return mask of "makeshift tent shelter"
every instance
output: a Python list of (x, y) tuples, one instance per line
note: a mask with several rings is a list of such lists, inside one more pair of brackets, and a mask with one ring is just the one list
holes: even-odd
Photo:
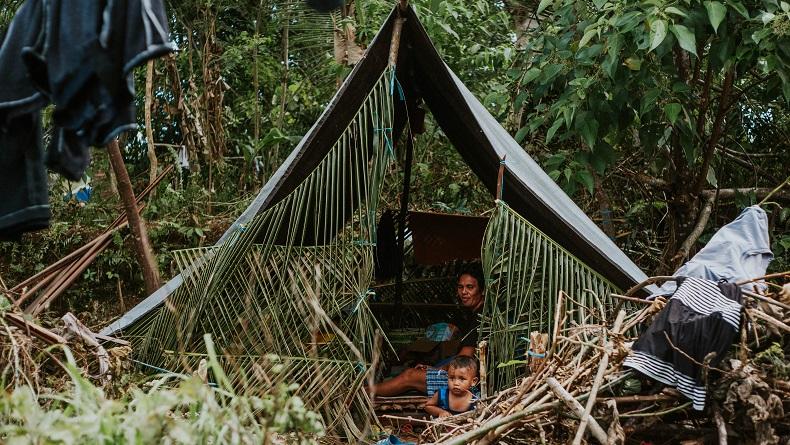
[[(387, 164), (395, 161), (394, 150), (410, 150), (412, 145), (395, 143), (421, 105), (426, 106), (465, 161), (494, 197), (497, 193), (497, 176), (504, 158), (500, 197), (486, 234), (483, 259), (489, 287), (482, 328), (494, 341), (491, 350), (512, 351), (525, 330), (548, 328), (547, 316), (559, 289), (603, 299), (614, 289), (627, 287), (647, 278), (634, 263), (593, 223), (508, 134), (443, 62), (411, 7), (401, 11), (396, 7), (325, 111), (249, 206), (214, 247), (177, 253), (181, 273), (101, 333), (133, 336), (144, 360), (167, 368), (199, 360), (203, 332), (211, 333), (228, 362), (235, 364), (237, 380), (264, 387), (278, 381), (307, 382), (300, 392), (310, 407), (334, 413), (347, 409), (334, 428), (350, 435), (362, 434), (353, 426), (366, 409), (359, 388), (373, 357), (376, 322), (366, 303), (372, 278), (379, 193)], [(512, 375), (502, 374), (495, 388), (513, 379)], [(320, 376), (334, 379), (330, 388), (324, 387)], [(267, 371), (276, 364), (280, 370), (276, 379)], [(389, 56), (397, 54), (397, 63), (392, 66)], [(399, 35), (400, 50), (392, 42)], [(278, 360), (263, 353), (279, 354)], [(493, 356), (492, 364), (504, 357)]]

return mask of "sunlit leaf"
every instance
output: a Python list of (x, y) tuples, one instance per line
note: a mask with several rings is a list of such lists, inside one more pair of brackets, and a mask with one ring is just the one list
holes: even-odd
[(585, 32), (582, 38), (579, 43), (580, 48), (585, 46), (593, 37), (597, 35), (598, 30), (596, 27)]
[(665, 13), (677, 15), (683, 17), (688, 17), (688, 15), (683, 11), (673, 6), (670, 6), (665, 9)]
[(721, 3), (717, 1), (705, 1), (704, 4), (707, 11), (710, 22), (715, 32), (718, 32), (718, 28), (721, 23), (724, 19), (726, 15), (726, 7)]
[(653, 21), (650, 26), (650, 44), (649, 51), (651, 51), (658, 47), (664, 40), (666, 36), (667, 32), (667, 23), (663, 20), (659, 19)]
[(696, 42), (694, 33), (686, 27), (682, 25), (673, 24), (671, 27), (672, 32), (678, 40), (681, 47), (688, 52), (697, 55), (696, 48)]
[(553, 0), (541, 0), (538, 6), (538, 8), (536, 12), (537, 14), (541, 14), (549, 5), (553, 3)]

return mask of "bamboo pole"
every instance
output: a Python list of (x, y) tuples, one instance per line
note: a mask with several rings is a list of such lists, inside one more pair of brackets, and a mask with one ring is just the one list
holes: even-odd
[(398, 17), (395, 21), (393, 28), (389, 54), (389, 67), (392, 68), (396, 66), (398, 56), (402, 30), (403, 22), (404, 24), (405, 19)]
[(131, 231), (133, 236), (135, 249), (143, 274), (147, 294), (153, 294), (161, 285), (157, 263), (151, 248), (144, 222), (138, 211), (130, 179), (123, 160), (118, 141), (114, 140), (107, 145), (110, 161), (117, 178), (120, 196), (125, 208)]

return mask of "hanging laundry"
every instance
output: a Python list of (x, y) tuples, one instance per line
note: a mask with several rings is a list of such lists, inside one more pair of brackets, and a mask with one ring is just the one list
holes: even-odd
[[(175, 46), (170, 40), (163, 0), (111, 0), (91, 2), (80, 0), (28, 0), (18, 11), (5, 34), (0, 51), (0, 130), (7, 132), (0, 136), (0, 155), (4, 155), (5, 164), (0, 164), (0, 177), (9, 168), (21, 168), (23, 164), (11, 165), (12, 160), (20, 164), (22, 159), (34, 159), (42, 165), (35, 167), (24, 164), (25, 168), (43, 170), (43, 162), (52, 170), (73, 181), (81, 179), (90, 161), (90, 147), (106, 145), (124, 131), (136, 128), (135, 92), (132, 69), (152, 59), (173, 51)], [(18, 124), (17, 116), (37, 114), (48, 103), (54, 104), (53, 120), (54, 132), (45, 157), (19, 154), (42, 144), (23, 145), (13, 126)], [(28, 226), (23, 222), (10, 225), (11, 215), (17, 220), (20, 211), (30, 206), (30, 199), (17, 199), (0, 206), (0, 236), (7, 234), (14, 236), (34, 227), (43, 228), (39, 218)], [(47, 186), (45, 174), (43, 181), (22, 179), (16, 190), (30, 190), (35, 187), (36, 205), (46, 205)], [(37, 118), (25, 122), (36, 123)]]
[(35, 113), (22, 115), (8, 120), (6, 125), (0, 125), (0, 189), (3, 193), (0, 203), (0, 241), (17, 241), (24, 232), (39, 230), (48, 227), (51, 212), (48, 200), (47, 175), (43, 162), (43, 153), (40, 116)]
[(737, 284), (717, 282), (698, 278), (679, 278), (677, 289), (669, 300), (665, 308), (657, 314), (652, 323), (633, 345), (631, 354), (625, 360), (623, 365), (634, 369), (657, 381), (677, 388), (679, 392), (690, 399), (695, 410), (704, 410), (706, 391), (703, 379), (703, 367), (699, 365), (707, 362), (714, 367), (720, 362), (737, 337), (740, 328), (741, 292)]
[[(770, 247), (768, 228), (768, 219), (765, 211), (758, 206), (751, 206), (744, 209), (736, 219), (718, 230), (703, 248), (694, 257), (675, 272), (674, 276), (696, 277), (715, 281), (722, 280), (734, 283), (765, 275), (767, 268), (773, 257)], [(670, 295), (676, 290), (676, 284), (670, 280), (651, 296)], [(762, 283), (753, 283), (749, 286), (765, 287)]]

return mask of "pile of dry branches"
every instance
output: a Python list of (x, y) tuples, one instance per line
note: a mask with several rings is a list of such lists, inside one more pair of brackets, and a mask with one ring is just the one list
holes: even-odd
[[(58, 390), (70, 380), (66, 372), (67, 354), (79, 368), (80, 373), (106, 389), (112, 390), (114, 385), (113, 376), (118, 376), (131, 371), (131, 364), (128, 359), (131, 349), (125, 341), (114, 339), (102, 338), (90, 330), (72, 314), (68, 313), (56, 321), (46, 323), (50, 328), (44, 326), (12, 306), (0, 307), (0, 381), (4, 387), (0, 389), (10, 390), (23, 385), (29, 386), (36, 392)], [(106, 349), (102, 343), (107, 340), (112, 340)]]
[[(705, 369), (708, 397), (705, 412), (692, 411), (690, 402), (672, 388), (667, 388), (621, 366), (639, 332), (666, 303), (659, 299), (630, 314), (620, 310), (613, 320), (595, 310), (589, 310), (584, 324), (567, 323), (568, 314), (561, 310), (555, 314), (555, 340), (544, 359), (531, 359), (526, 376), (517, 385), (484, 400), (476, 411), (430, 422), (422, 434), (421, 441), (448, 445), (504, 443), (581, 443), (586, 440), (603, 444), (639, 443), (728, 443), (756, 443), (767, 444), (790, 443), (790, 376), (790, 345), (785, 341), (790, 333), (790, 307), (783, 300), (790, 299), (790, 285), (785, 290), (765, 295), (749, 292), (744, 299), (745, 316), (739, 343), (717, 368), (699, 362)], [(571, 297), (560, 292), (557, 308)]]

